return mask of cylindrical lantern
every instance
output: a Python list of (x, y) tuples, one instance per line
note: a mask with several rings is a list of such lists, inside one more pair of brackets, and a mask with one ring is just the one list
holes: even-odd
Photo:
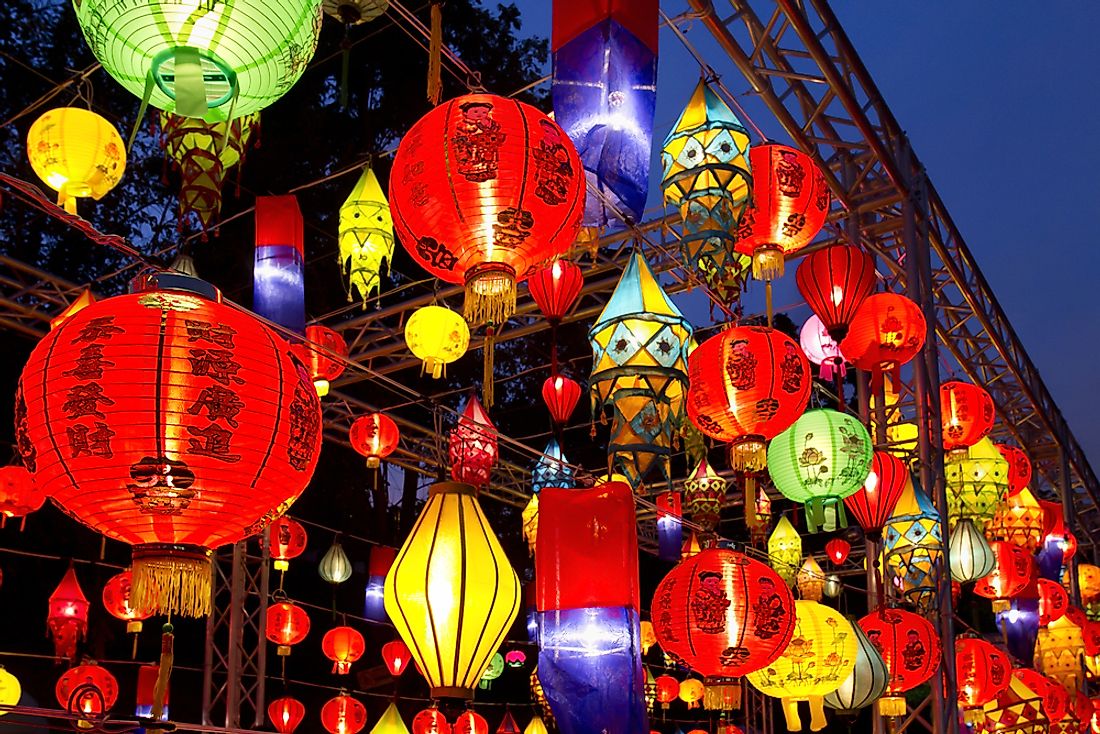
[(364, 610), (364, 616), (368, 619), (378, 622), (383, 622), (387, 621), (384, 605), (384, 582), (396, 556), (396, 548), (375, 545), (371, 546), (368, 567), (368, 580), (365, 591)]
[(985, 577), (995, 569), (996, 557), (985, 537), (975, 526), (972, 518), (965, 518), (958, 521), (951, 533), (949, 543), (950, 570), (952, 578), (960, 583), (968, 583)]
[(1034, 562), (1031, 556), (1025, 551), (1004, 541), (994, 541), (990, 546), (996, 559), (993, 571), (975, 583), (974, 592), (979, 595), (993, 600), (993, 608), (995, 612), (1008, 611), (1009, 599), (1021, 593), (1032, 579)]
[(542, 385), (542, 396), (545, 404), (554, 422), (559, 425), (566, 424), (576, 407), (582, 392), (581, 386), (573, 380), (560, 374), (552, 374)]
[(268, 605), (265, 624), (265, 635), (267, 640), (277, 645), (277, 655), (286, 656), (290, 654), (290, 648), (304, 640), (310, 630), (310, 619), (305, 610), (291, 602), (283, 601)]
[(858, 368), (872, 373), (872, 382), (881, 383), (883, 372), (895, 373), (894, 384), (898, 384), (897, 372), (901, 366), (912, 360), (924, 345), (927, 329), (925, 318), (919, 305), (902, 295), (891, 293), (877, 293), (868, 297), (858, 309), (849, 326), (849, 332), (840, 345), (841, 352)]
[[(91, 719), (102, 718), (117, 701), (119, 691), (117, 680), (108, 670), (96, 664), (92, 663), (74, 667), (65, 672), (56, 683), (55, 695), (63, 710)], [(82, 718), (83, 728), (91, 728), (91, 723)]]
[(465, 316), (470, 323), (503, 324), (515, 311), (516, 285), (548, 260), (566, 252), (575, 240), (583, 212), (585, 195), (583, 170), (575, 148), (559, 126), (538, 110), (518, 101), (486, 94), (473, 94), (450, 100), (429, 111), (403, 137), (395, 155), (389, 185), (389, 199), (397, 235), (413, 259), (431, 274), (447, 282), (466, 284)]
[(279, 734), (292, 734), (304, 718), (306, 711), (304, 705), (294, 697), (284, 696), (271, 701), (267, 708), (267, 714), (274, 727)]
[(455, 482), (470, 484), (476, 487), (481, 487), (488, 483), (492, 470), (498, 460), (498, 445), (497, 430), (476, 396), (471, 394), (458, 420), (456, 428), (451, 431), (449, 438), (449, 456), (451, 464), (451, 474)]
[(354, 450), (367, 458), (367, 467), (373, 469), (379, 467), (382, 460), (394, 452), (397, 448), (401, 433), (393, 419), (382, 413), (372, 413), (355, 419), (349, 431), (349, 442)]
[(0, 527), (6, 519), (14, 517), (22, 517), (39, 509), (45, 501), (46, 495), (38, 487), (29, 471), (24, 466), (13, 465), (0, 468)]
[[(305, 290), (304, 221), (296, 197), (290, 194), (278, 196), (257, 196), (255, 202), (255, 239), (253, 285), (253, 311), (260, 316), (298, 334), (305, 331)], [(307, 357), (313, 352), (309, 345), (302, 344), (299, 352)], [(310, 374), (317, 389), (316, 376), (311, 369)], [(311, 360), (303, 359), (308, 369)], [(325, 394), (318, 390), (319, 397)]]
[(909, 470), (902, 461), (893, 455), (885, 452), (875, 451), (871, 463), (871, 469), (862, 487), (845, 499), (845, 503), (867, 535), (873, 539), (881, 537), (882, 530), (893, 512), (909, 481)]
[(432, 378), (438, 379), (446, 374), (446, 366), (462, 357), (466, 352), (469, 345), (470, 335), (469, 327), (460, 315), (442, 306), (430, 305), (419, 308), (412, 313), (405, 325), (404, 336), (406, 343), (413, 355), (422, 360), (422, 372), (429, 372)]
[(342, 693), (325, 703), (321, 710), (321, 723), (329, 734), (356, 734), (365, 727), (367, 720), (367, 711), (362, 703), (346, 694)]
[(70, 659), (75, 656), (78, 642), (84, 638), (87, 630), (89, 603), (80, 587), (74, 568), (70, 567), (48, 600), (47, 627), (53, 640), (56, 656)]
[(992, 399), (984, 389), (974, 384), (957, 381), (947, 381), (940, 386), (940, 403), (943, 445), (946, 451), (972, 446), (987, 435), (993, 427), (995, 415)]
[(16, 433), (25, 466), (34, 471), (36, 483), (71, 515), (107, 536), (134, 545), (133, 593), (141, 608), (199, 617), (210, 611), (211, 550), (260, 532), (298, 497), (313, 474), (321, 443), (321, 414), (317, 394), (291, 346), (247, 313), (222, 304), (215, 288), (186, 276), (163, 273), (145, 277), (139, 292), (103, 300), (84, 308), (41, 340), (25, 366), (16, 403)]
[(858, 624), (851, 624), (858, 646), (855, 665), (851, 673), (836, 690), (825, 695), (824, 702), (827, 706), (848, 713), (852, 713), (871, 704), (887, 691), (891, 678), (889, 668), (878, 650)]
[(27, 154), (32, 168), (37, 176), (58, 193), (58, 204), (71, 214), (76, 214), (76, 198), (87, 197), (99, 200), (118, 184), (125, 170), (126, 162), (126, 148), (115, 126), (95, 112), (75, 107), (64, 107), (47, 111), (32, 124), (27, 134)]
[(349, 626), (339, 626), (327, 631), (322, 640), (322, 649), (326, 657), (334, 662), (332, 673), (347, 674), (351, 670), (351, 665), (361, 657), (365, 650), (365, 641), (361, 633)]
[(351, 577), (353, 571), (351, 562), (337, 539), (330, 547), (319, 563), (318, 571), (321, 577), (326, 581), (332, 584), (342, 584)]
[(803, 258), (796, 271), (796, 281), (799, 291), (834, 341), (839, 343), (846, 336), (849, 324), (858, 308), (871, 293), (875, 284), (875, 269), (871, 257), (860, 248), (847, 245), (834, 245), (810, 253)]
[(123, 621), (127, 622), (127, 633), (138, 634), (142, 628), (142, 621), (153, 615), (147, 610), (134, 607), (131, 597), (132, 574), (128, 571), (123, 571), (110, 579), (105, 585), (102, 592), (102, 600), (105, 608), (112, 616)]
[(958, 701), (965, 721), (970, 724), (980, 723), (984, 718), (983, 705), (992, 700), (1009, 685), (1011, 677), (1011, 665), (1007, 655), (986, 641), (978, 638), (960, 638), (955, 641), (956, 672), (958, 684)]
[(269, 554), (274, 561), (274, 569), (285, 572), (289, 567), (289, 560), (297, 557), (304, 552), (307, 542), (307, 533), (302, 525), (289, 517), (284, 516), (274, 519), (268, 529)]
[(848, 541), (840, 537), (836, 537), (829, 540), (825, 545), (825, 551), (831, 562), (835, 565), (840, 566), (846, 561), (849, 555), (851, 547)]
[(878, 702), (878, 710), (881, 715), (892, 717), (904, 716), (906, 709), (905, 699), (902, 694), (922, 684), (931, 677), (939, 665), (940, 651), (940, 641), (934, 627), (923, 617), (905, 610), (890, 608), (878, 608), (859, 620), (858, 625), (882, 657), (890, 673), (889, 682), (884, 695)]
[(348, 347), (343, 335), (324, 325), (314, 324), (305, 327), (305, 336), (308, 342), (303, 345), (304, 351), (307, 356), (306, 362), (319, 397), (325, 397), (329, 391), (329, 383), (339, 377), (344, 371), (345, 367), (343, 362), (328, 355), (325, 351), (333, 353), (346, 359), (348, 355)]

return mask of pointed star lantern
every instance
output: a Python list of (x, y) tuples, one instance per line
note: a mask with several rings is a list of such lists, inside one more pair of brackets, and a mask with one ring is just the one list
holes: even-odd
[(348, 300), (352, 301), (352, 290), (356, 291), (365, 308), (367, 299), (372, 292), (379, 288), (381, 271), (392, 261), (395, 241), (389, 205), (373, 170), (367, 167), (339, 211), (339, 257), (343, 274), (348, 278)]
[(936, 593), (935, 569), (943, 553), (943, 541), (938, 513), (927, 495), (911, 480), (886, 525), (884, 533), (885, 563), (894, 576), (894, 582), (904, 597), (913, 603), (922, 611), (926, 611), (935, 603)]

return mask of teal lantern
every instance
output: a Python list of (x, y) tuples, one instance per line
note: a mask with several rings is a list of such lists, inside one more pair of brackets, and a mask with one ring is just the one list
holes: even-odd
[(499, 652), (494, 654), (489, 663), (479, 682), (479, 687), (483, 689), (489, 689), (493, 681), (501, 677), (505, 667), (505, 662), (503, 657)]
[(546, 487), (575, 488), (574, 473), (557, 440), (552, 437), (534, 467), (532, 474), (532, 482), (533, 490), (536, 494)]
[(939, 514), (929, 498), (910, 476), (910, 482), (904, 491), (884, 529), (884, 561), (892, 576), (894, 585), (905, 599), (914, 604), (923, 613), (932, 609), (936, 599), (936, 570), (943, 553), (943, 542)]
[(806, 504), (807, 529), (814, 533), (820, 525), (829, 532), (847, 524), (842, 500), (861, 488), (870, 473), (873, 445), (867, 429), (854, 417), (834, 410), (818, 409), (806, 412), (792, 425), (773, 439), (767, 451), (767, 468), (775, 487), (788, 499)]

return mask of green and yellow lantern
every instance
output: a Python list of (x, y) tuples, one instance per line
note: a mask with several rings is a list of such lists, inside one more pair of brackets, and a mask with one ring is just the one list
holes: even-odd
[(977, 522), (983, 523), (991, 519), (1008, 494), (1009, 463), (988, 437), (982, 439), (967, 450), (965, 454), (961, 451), (953, 452), (945, 463), (945, 475), (949, 516), (952, 523), (963, 518), (970, 518)]

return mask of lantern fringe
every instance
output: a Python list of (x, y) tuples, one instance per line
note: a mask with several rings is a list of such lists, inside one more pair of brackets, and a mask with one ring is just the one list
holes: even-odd
[(471, 274), (467, 280), (465, 290), (464, 317), (469, 324), (474, 325), (485, 323), (499, 326), (503, 324), (515, 313), (517, 293), (515, 277), (513, 273), (497, 269), (487, 269)]
[(762, 471), (766, 467), (767, 455), (766, 444), (763, 437), (751, 436), (734, 443), (730, 447), (730, 465), (736, 471), (751, 473)]
[[(162, 629), (161, 650), (158, 673), (154, 686), (151, 717), (154, 722), (159, 722), (163, 713), (172, 669), (174, 661), (174, 627), (170, 624), (165, 624)], [(147, 731), (151, 734), (158, 734), (162, 730), (154, 726), (150, 726)]]
[(882, 696), (876, 703), (879, 715), (886, 717), (900, 717), (905, 715), (907, 710), (905, 698), (900, 696)]
[(210, 613), (212, 592), (211, 563), (209, 555), (197, 555), (193, 553), (173, 553), (172, 549), (153, 549), (149, 552), (143, 553), (140, 546), (135, 548), (132, 573), (132, 594), (134, 599), (139, 601), (139, 608), (152, 609), (165, 614), (177, 613), (186, 617), (204, 617)]
[(728, 711), (741, 709), (742, 694), (739, 680), (721, 679), (715, 679), (711, 683), (709, 678), (704, 680), (705, 687), (703, 704), (707, 710), (719, 710)]
[(755, 475), (750, 474), (746, 474), (744, 481), (744, 504), (746, 525), (750, 532), (758, 530), (762, 524), (757, 511), (757, 492)]
[(771, 281), (782, 277), (785, 271), (783, 251), (777, 247), (771, 246), (766, 246), (757, 249), (753, 254), (752, 261), (752, 271), (754, 279), (758, 280)]
[(441, 97), (441, 63), (442, 41), (442, 0), (432, 0), (430, 12), (431, 20), (431, 28), (429, 44), (429, 58), (427, 84), (427, 96), (432, 105), (438, 105)]
[(491, 326), (486, 329), (486, 336), (483, 348), (484, 353), (483, 358), (483, 372), (482, 399), (485, 407), (489, 408), (493, 407), (494, 397), (495, 346), (494, 331)]
[(824, 711), (824, 701), (823, 696), (810, 696), (804, 699), (786, 698), (781, 699), (782, 707), (788, 731), (794, 732), (801, 731), (802, 725), (798, 710), (798, 702), (805, 699), (809, 704), (811, 717), (810, 724), (810, 730), (815, 732), (824, 729), (827, 725), (827, 720)]

